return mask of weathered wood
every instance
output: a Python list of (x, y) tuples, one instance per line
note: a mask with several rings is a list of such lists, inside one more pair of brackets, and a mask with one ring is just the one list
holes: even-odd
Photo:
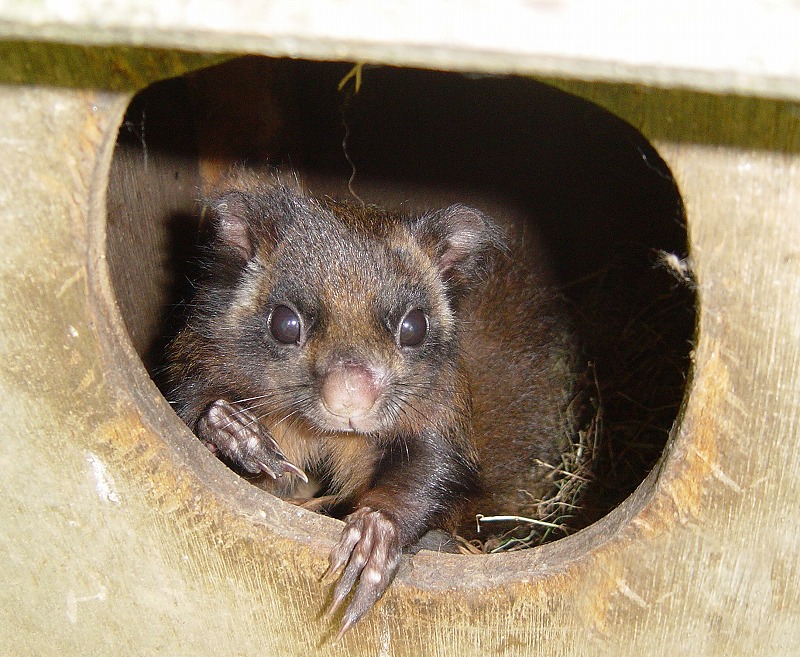
[[(130, 106), (120, 129), (118, 144), (109, 175), (108, 198), (108, 224), (106, 252), (116, 297), (130, 337), (136, 350), (149, 364), (151, 353), (162, 346), (157, 339), (179, 299), (169, 293), (179, 287), (175, 281), (183, 274), (173, 263), (178, 260), (174, 254), (189, 250), (191, 243), (184, 243), (191, 230), (180, 231), (175, 228), (186, 223), (197, 229), (197, 202), (200, 186), (197, 156), (190, 113), (184, 94), (175, 91), (185, 86), (179, 79), (157, 85), (150, 103)], [(159, 221), (147, 220), (154, 217), (154, 208), (158, 208)]]
[[(106, 261), (105, 198), (114, 141), (130, 96), (108, 81), (131, 63), (124, 51), (109, 50), (107, 71), (97, 66), (94, 81), (69, 86), (7, 86), (0, 88), (0, 172), (0, 234), (5, 252), (0, 264), (0, 382), (3, 429), (0, 548), (7, 577), (0, 596), (1, 636), (5, 654), (168, 654), (515, 655), (795, 655), (800, 644), (800, 378), (800, 221), (800, 123), (792, 103), (623, 86), (559, 83), (610, 108), (653, 139), (675, 175), (686, 204), (701, 311), (687, 402), (661, 465), (614, 513), (573, 537), (532, 551), (489, 558), (421, 553), (412, 558), (383, 602), (339, 644), (329, 645), (317, 616), (327, 593), (318, 580), (339, 524), (279, 502), (240, 481), (203, 450), (172, 414), (148, 378), (117, 311)], [(410, 45), (395, 51), (388, 42), (375, 45), (375, 59), (425, 62), (426, 54)], [(491, 70), (497, 60), (465, 47), (464, 66)], [(2, 80), (24, 81), (23, 61), (0, 64)], [(140, 28), (155, 42), (178, 43), (177, 33)], [(589, 65), (570, 67), (570, 77), (593, 76)], [(163, 78), (182, 71), (164, 64)], [(300, 40), (304, 55), (318, 52)], [(132, 73), (130, 89), (143, 83)]]
[(490, 0), (389, 0), (377, 12), (372, 0), (307, 0), (271, 3), (173, 0), (156, 5), (148, 0), (123, 0), (104, 6), (101, 12), (92, 0), (71, 0), (67, 3), (30, 3), (17, 0), (1, 0), (0, 5), (0, 34), (8, 38), (99, 45), (113, 44), (300, 57), (316, 59), (366, 61), (451, 70), (533, 73), (569, 78), (610, 80), (799, 99), (800, 57), (796, 42), (800, 27), (800, 9), (793, 0), (738, 0), (721, 9), (716, 0), (676, 0), (641, 3), (619, 0), (588, 2), (584, 0), (505, 0), (500, 7)]

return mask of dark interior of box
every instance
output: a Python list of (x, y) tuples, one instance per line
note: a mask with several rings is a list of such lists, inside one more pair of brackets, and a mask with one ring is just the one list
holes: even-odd
[(179, 302), (190, 297), (192, 264), (200, 225), (198, 200), (233, 163), (292, 167), (313, 192), (344, 196), (354, 193), (368, 202), (396, 203), (413, 195), (423, 204), (429, 196), (439, 203), (467, 202), (496, 211), (522, 211), (536, 223), (578, 321), (587, 361), (586, 405), (595, 427), (592, 458), (578, 508), (565, 521), (565, 534), (577, 530), (613, 509), (643, 480), (662, 452), (685, 392), (695, 315), (695, 292), (659, 263), (660, 253), (686, 256), (687, 238), (680, 194), (665, 163), (637, 130), (593, 104), (531, 79), (457, 74), (385, 67), (364, 67), (356, 93), (354, 77), (338, 89), (352, 65), (246, 57), (181, 78), (155, 84), (134, 97), (120, 131), (108, 189), (107, 254), (119, 307), (133, 343), (150, 372), (157, 373), (163, 347), (180, 321)]

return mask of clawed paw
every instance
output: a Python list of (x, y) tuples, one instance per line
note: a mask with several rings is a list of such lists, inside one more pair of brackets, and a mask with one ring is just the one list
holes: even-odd
[(221, 400), (217, 400), (211, 404), (197, 422), (196, 433), (205, 442), (219, 455), (249, 473), (256, 474), (263, 472), (275, 479), (288, 473), (294, 475), (307, 482), (307, 477), (303, 470), (288, 461), (271, 435), (259, 422), (257, 417), (241, 405)]
[(329, 580), (342, 573), (334, 590), (331, 603), (326, 613), (327, 618), (333, 616), (352, 590), (353, 595), (343, 614), (337, 640), (370, 609), (386, 590), (397, 572), (402, 552), (399, 539), (399, 529), (397, 523), (386, 513), (363, 506), (345, 519), (346, 525), (338, 542), (330, 554), (330, 565), (322, 580)]

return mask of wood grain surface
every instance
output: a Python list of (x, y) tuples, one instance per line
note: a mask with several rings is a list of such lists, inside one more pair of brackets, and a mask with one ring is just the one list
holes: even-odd
[[(340, 523), (284, 504), (240, 480), (201, 449), (152, 384), (118, 310), (107, 259), (115, 247), (106, 241), (106, 196), (116, 135), (133, 90), (195, 67), (198, 59), (176, 53), (142, 73), (124, 49), (107, 48), (92, 77), (27, 70), (24, 57), (0, 63), (0, 169), (3, 183), (0, 192), (0, 407), (4, 421), (0, 451), (0, 547), (5, 575), (0, 598), (0, 644), (8, 655), (551, 655), (796, 655), (800, 641), (800, 314), (800, 115), (792, 102), (642, 86), (555, 81), (559, 86), (611, 109), (651, 138), (672, 170), (685, 202), (700, 312), (687, 397), (663, 459), (640, 488), (611, 514), (573, 537), (534, 550), (488, 558), (421, 553), (408, 560), (389, 593), (370, 615), (338, 644), (319, 617), (329, 591), (319, 581)], [(50, 66), (84, 70), (98, 50), (43, 46)], [(385, 41), (373, 56), (393, 62), (403, 58)], [(572, 66), (569, 78), (592, 78), (589, 62)], [(469, 60), (491, 70), (493, 58), (475, 51)], [(219, 48), (198, 35), (194, 46), (212, 53)], [(158, 34), (162, 45), (170, 43), (172, 28)]]

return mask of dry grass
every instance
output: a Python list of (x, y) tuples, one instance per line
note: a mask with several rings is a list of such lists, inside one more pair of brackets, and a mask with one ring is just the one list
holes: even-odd
[[(602, 435), (602, 411), (596, 379), (590, 365), (577, 387), (577, 391), (566, 410), (565, 427), (569, 441), (567, 449), (562, 453), (560, 463), (554, 465), (540, 461), (536, 464), (551, 470), (550, 477), (552, 484), (550, 492), (542, 498), (536, 498), (526, 491), (521, 491), (530, 498), (524, 510), (525, 516), (477, 516), (479, 531), (486, 530), (491, 537), (484, 541), (474, 541), (458, 540), (463, 553), (492, 553), (529, 548), (566, 536), (584, 525), (582, 501), (587, 488), (595, 478), (593, 469), (598, 437)], [(492, 535), (492, 523), (513, 523), (512, 528), (498, 536)]]

